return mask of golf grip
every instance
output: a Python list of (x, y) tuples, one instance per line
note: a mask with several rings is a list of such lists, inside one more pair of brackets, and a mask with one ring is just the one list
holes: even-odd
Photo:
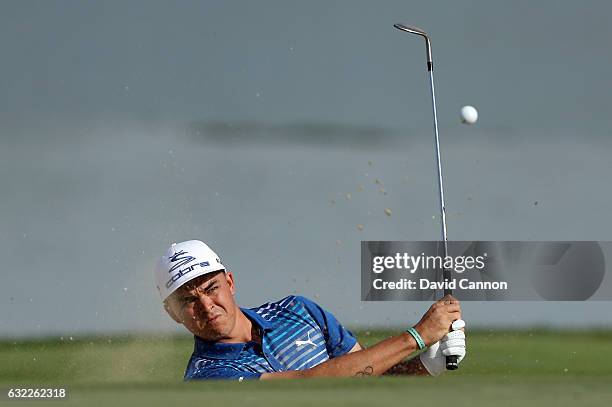
[(458, 358), (456, 355), (452, 355), (450, 356), (446, 356), (446, 369), (449, 370), (457, 370), (458, 368)]
[[(446, 369), (449, 370), (457, 370), (458, 368), (458, 358), (455, 354), (450, 356), (446, 356)], [(445, 268), (443, 272), (444, 278), (446, 280), (448, 275), (449, 278), (450, 276), (450, 271)], [(452, 290), (448, 289), (444, 289), (444, 295), (452, 295)]]

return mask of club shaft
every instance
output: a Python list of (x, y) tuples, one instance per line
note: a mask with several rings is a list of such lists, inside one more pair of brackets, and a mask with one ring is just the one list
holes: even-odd
[[(441, 234), (443, 249), (443, 259), (445, 259), (448, 253), (446, 215), (444, 193), (440, 149), (438, 125), (433, 72), (433, 64), (428, 64), (428, 68), (429, 74), (431, 95), (433, 115), (435, 146), (438, 182), (440, 213)], [(450, 271), (443, 266), (443, 280), (451, 280)], [(452, 290), (445, 288), (444, 291), (444, 295), (452, 294)], [(431, 56), (431, 52), (428, 44), (428, 55)]]

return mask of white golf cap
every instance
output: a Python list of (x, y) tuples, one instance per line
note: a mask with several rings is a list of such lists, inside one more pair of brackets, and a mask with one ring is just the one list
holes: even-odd
[(155, 270), (156, 284), (161, 297), (162, 301), (166, 299), (177, 289), (187, 282), (202, 275), (226, 269), (215, 252), (203, 242), (196, 240), (191, 240), (172, 244), (165, 254), (158, 262)]

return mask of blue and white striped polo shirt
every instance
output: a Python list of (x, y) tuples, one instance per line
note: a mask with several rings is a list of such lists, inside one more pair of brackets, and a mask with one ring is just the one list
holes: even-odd
[(203, 341), (196, 336), (194, 350), (185, 373), (185, 380), (200, 379), (247, 379), (258, 378), (264, 373), (308, 369), (335, 357), (348, 353), (357, 342), (353, 334), (342, 326), (333, 315), (305, 297), (297, 296), (289, 296), (277, 302), (265, 304), (259, 307), (249, 309), (241, 308), (242, 312), (255, 324), (261, 328), (262, 344), (253, 342), (243, 343), (219, 343)]

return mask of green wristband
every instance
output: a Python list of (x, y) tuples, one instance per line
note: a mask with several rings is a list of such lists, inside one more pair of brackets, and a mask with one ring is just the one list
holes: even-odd
[(422, 338), (418, 332), (414, 327), (412, 327), (405, 331), (413, 336), (420, 350), (426, 349), (426, 345)]

